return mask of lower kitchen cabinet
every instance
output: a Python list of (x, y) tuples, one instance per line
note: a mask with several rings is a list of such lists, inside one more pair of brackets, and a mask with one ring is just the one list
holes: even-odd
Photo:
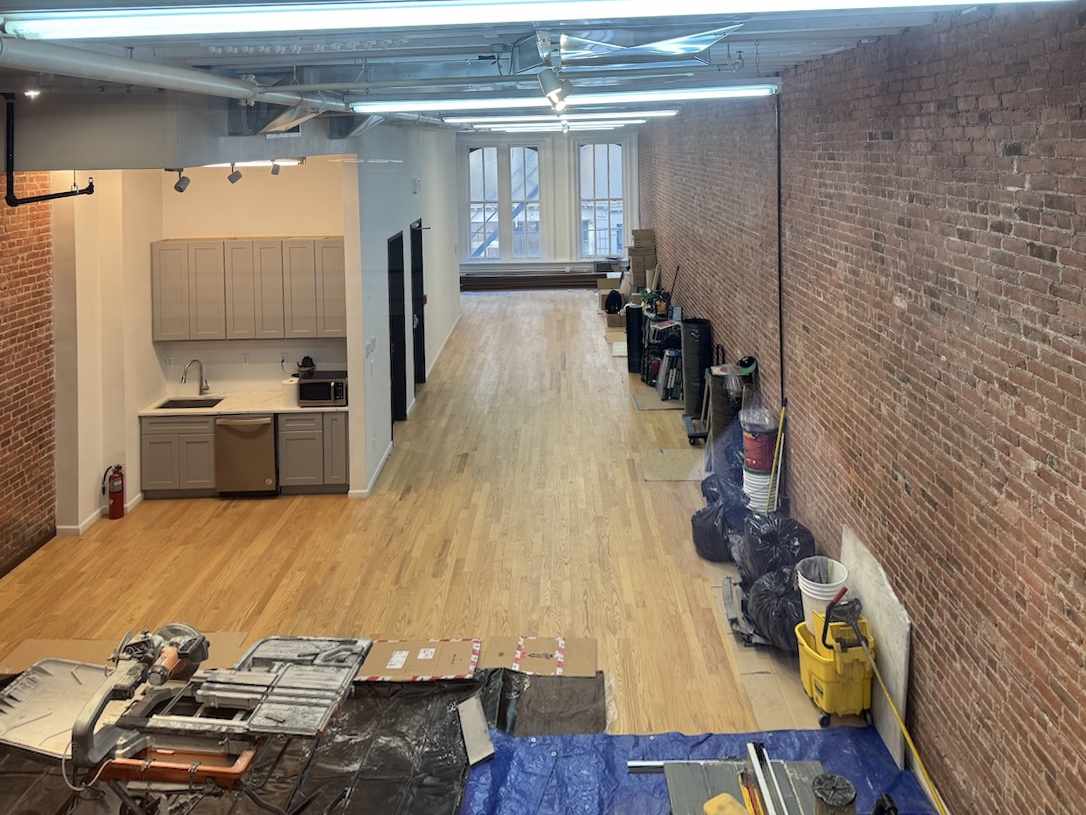
[(307, 487), (319, 492), (342, 491), (348, 482), (347, 412), (328, 412), (308, 414), (280, 414), (278, 418), (279, 484), (291, 492), (305, 492)]
[(146, 493), (165, 491), (209, 492), (215, 489), (214, 419), (206, 417), (146, 417), (141, 420), (141, 488)]

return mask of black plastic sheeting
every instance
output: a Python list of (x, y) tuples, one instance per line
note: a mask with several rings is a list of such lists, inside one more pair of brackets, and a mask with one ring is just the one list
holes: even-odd
[[(373, 812), (388, 815), (454, 815), (459, 807), (469, 768), (456, 705), (480, 693), (490, 726), (517, 735), (536, 736), (602, 732), (606, 725), (606, 705), (602, 672), (593, 677), (536, 677), (502, 669), (477, 672), (474, 680), (425, 683), (372, 683), (359, 685), (337, 710), (326, 731), (316, 738), (273, 737), (263, 741), (242, 789), (225, 792), (213, 789), (172, 796), (173, 808), (159, 812), (181, 815), (263, 815), (282, 812), (292, 815), (356, 815)], [(0, 813), (7, 815), (107, 815), (118, 810), (112, 795), (93, 790), (76, 796), (64, 784), (55, 761), (34, 758), (20, 751), (0, 747)]]
[(742, 586), (747, 590), (763, 575), (778, 568), (795, 566), (801, 559), (815, 555), (815, 542), (811, 531), (795, 520), (776, 513), (766, 515), (752, 514), (746, 520), (745, 534), (733, 543), (732, 556), (739, 570)]
[(779, 649), (798, 654), (798, 645), (794, 629), (804, 618), (802, 595), (795, 587), (794, 567), (783, 567), (767, 573), (755, 581), (746, 599), (746, 611), (757, 632)]

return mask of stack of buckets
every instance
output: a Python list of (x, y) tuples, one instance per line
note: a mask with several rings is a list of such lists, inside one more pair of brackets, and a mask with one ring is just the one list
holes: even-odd
[(779, 429), (776, 417), (766, 408), (759, 406), (753, 409), (741, 410), (740, 416), (743, 432), (743, 450), (744, 454), (743, 487), (751, 512), (766, 514), (775, 509), (775, 489), (772, 483), (774, 457)]

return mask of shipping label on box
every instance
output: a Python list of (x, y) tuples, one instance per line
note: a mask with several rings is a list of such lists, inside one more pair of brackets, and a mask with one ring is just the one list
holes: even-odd
[(478, 664), (482, 642), (477, 639), (444, 639), (440, 640), (379, 640), (374, 642), (354, 681), (363, 682), (415, 682), (472, 678)]

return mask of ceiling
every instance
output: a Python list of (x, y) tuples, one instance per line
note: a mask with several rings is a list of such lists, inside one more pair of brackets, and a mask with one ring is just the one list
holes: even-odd
[[(606, 58), (574, 63), (557, 59), (560, 76), (576, 91), (687, 87), (764, 82), (791, 66), (930, 22), (946, 7), (696, 16), (569, 23), (516, 24), (294, 33), (186, 35), (57, 42), (143, 61), (198, 69), (267, 86), (324, 93), (339, 101), (540, 94), (536, 75), (541, 66), (536, 34), (549, 33), (557, 57), (562, 34), (605, 44)], [(0, 89), (18, 91), (31, 84), (48, 91), (107, 93), (132, 89), (99, 81), (0, 69)], [(710, 47), (693, 56), (674, 57), (664, 53), (628, 58), (607, 46), (635, 46), (704, 32), (728, 26), (739, 26)], [(76, 8), (58, 0), (0, 0), (0, 17), (30, 10)], [(156, 8), (185, 4), (156, 1)]]

